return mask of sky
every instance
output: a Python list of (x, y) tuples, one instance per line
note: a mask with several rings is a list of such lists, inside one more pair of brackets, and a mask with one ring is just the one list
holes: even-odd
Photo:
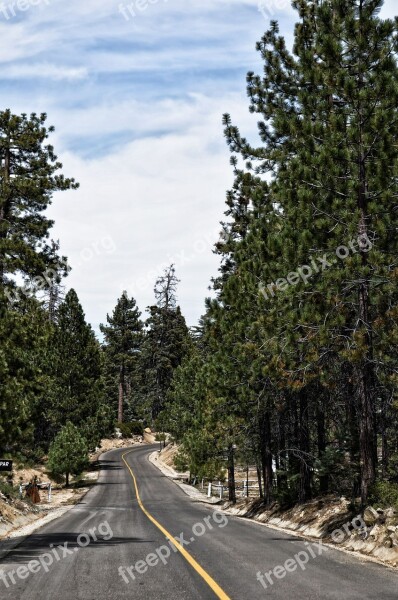
[[(3, 109), (9, 108), (15, 113), (48, 113), (48, 124), (56, 127), (51, 139), (66, 175), (79, 181), (80, 189), (56, 194), (48, 213), (55, 222), (50, 238), (60, 240), (62, 254), (68, 256), (72, 271), (65, 283), (67, 289), (75, 287), (89, 321), (97, 332), (124, 290), (135, 297), (142, 313), (154, 302), (153, 291), (155, 280), (173, 262), (179, 279), (178, 301), (189, 325), (195, 325), (202, 314), (212, 277), (217, 275), (219, 260), (212, 249), (220, 234), (227, 190), (233, 185), (233, 174), (229, 151), (223, 136), (222, 115), (230, 112), (233, 122), (256, 144), (256, 117), (249, 114), (245, 80), (247, 71), (261, 73), (262, 65), (255, 46), (273, 19), (279, 21), (281, 32), (290, 44), (296, 15), (287, 0), (30, 0), (0, 1), (0, 84)], [(386, 0), (382, 16), (395, 16), (394, 0)]]

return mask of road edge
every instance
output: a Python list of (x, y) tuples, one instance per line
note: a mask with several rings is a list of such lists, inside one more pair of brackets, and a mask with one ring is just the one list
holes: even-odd
[(186, 495), (190, 497), (193, 501), (211, 505), (220, 505), (223, 501), (214, 497), (210, 498), (192, 486), (183, 483), (178, 480), (178, 473), (171, 468), (159, 461), (159, 451), (155, 450), (148, 457), (149, 462), (159, 469), (158, 470), (180, 488)]
[[(86, 490), (79, 498), (76, 503), (67, 505), (49, 510), (45, 515), (9, 531), (6, 537), (0, 541), (0, 561), (7, 557), (9, 553), (23, 543), (34, 533), (42, 527), (63, 516), (78, 505), (96, 486), (102, 471), (100, 469), (94, 485)], [(107, 453), (120, 448), (116, 448), (114, 449), (106, 450), (100, 454), (99, 454), (95, 461), (98, 461)], [(27, 531), (26, 534), (22, 532)]]
[[(149, 461), (182, 490), (187, 495), (193, 500), (199, 502), (211, 505), (217, 504), (220, 505), (224, 503), (220, 500), (214, 497), (215, 502), (211, 502), (209, 498), (191, 486), (182, 483), (177, 480), (178, 474), (172, 469), (158, 460), (159, 456), (159, 451), (155, 451), (148, 456)], [(307, 541), (314, 541), (319, 542), (319, 538), (312, 537), (304, 533), (285, 528), (272, 524), (266, 523), (247, 517), (234, 514), (227, 509), (220, 506), (219, 510), (225, 514), (233, 516), (246, 523), (250, 523), (285, 533)], [(333, 543), (325, 542), (321, 542), (327, 547), (331, 548), (352, 556), (364, 562), (372, 562), (391, 570), (397, 574), (398, 568), (379, 558), (356, 551), (345, 548)]]

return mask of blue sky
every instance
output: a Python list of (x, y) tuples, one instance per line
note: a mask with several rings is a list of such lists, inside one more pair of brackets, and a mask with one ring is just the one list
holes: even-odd
[[(80, 190), (56, 195), (49, 212), (56, 222), (52, 237), (60, 239), (63, 254), (68, 256), (73, 270), (65, 284), (77, 290), (89, 320), (96, 330), (125, 288), (136, 299), (142, 311), (153, 302), (153, 283), (167, 262), (174, 261), (180, 280), (179, 301), (189, 324), (193, 326), (202, 313), (211, 277), (217, 273), (218, 259), (211, 250), (217, 239), (224, 210), (225, 193), (234, 181), (221, 123), (222, 114), (228, 112), (248, 137), (256, 140), (256, 118), (248, 113), (245, 80), (247, 70), (261, 72), (261, 63), (254, 47), (273, 18), (280, 22), (281, 31), (291, 41), (295, 17), (288, 0), (266, 0), (261, 14), (258, 0), (51, 0), (18, 0), (21, 4), (5, 1), (0, 12), (0, 78), (2, 105), (16, 112), (48, 112), (48, 122), (56, 127), (52, 142), (68, 176), (74, 176), (81, 184)], [(387, 0), (383, 14), (394, 16), (394, 0)]]

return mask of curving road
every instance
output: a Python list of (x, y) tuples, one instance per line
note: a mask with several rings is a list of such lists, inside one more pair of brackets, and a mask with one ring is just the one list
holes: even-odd
[[(367, 561), (362, 561), (347, 554), (299, 539), (255, 523), (224, 515), (191, 500), (176, 485), (161, 474), (147, 459), (154, 446), (136, 447), (122, 459), (125, 451), (115, 450), (101, 456), (101, 471), (98, 483), (79, 504), (59, 519), (45, 526), (26, 539), (0, 562), (0, 599), (5, 600), (113, 600), (144, 598), (153, 600), (242, 599), (273, 598), (277, 600), (398, 600), (398, 575), (391, 570)], [(165, 538), (170, 535), (177, 538), (175, 546)]]

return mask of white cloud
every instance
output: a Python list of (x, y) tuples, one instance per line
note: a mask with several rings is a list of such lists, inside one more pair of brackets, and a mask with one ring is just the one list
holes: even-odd
[[(175, 260), (180, 280), (180, 302), (189, 322), (193, 324), (202, 312), (210, 278), (216, 275), (219, 261), (212, 251), (224, 210), (225, 193), (233, 179), (228, 150), (223, 139), (221, 117), (223, 112), (230, 111), (242, 127), (252, 132), (256, 118), (248, 114), (244, 78), (246, 70), (260, 64), (253, 47), (266, 26), (254, 0), (171, 0), (150, 5), (144, 13), (127, 22), (118, 10), (120, 2), (111, 0), (50, 0), (49, 6), (33, 7), (18, 19), (0, 25), (3, 45), (0, 54), (3, 103), (17, 112), (47, 112), (57, 131), (51, 140), (64, 165), (64, 172), (80, 181), (82, 187), (77, 191), (57, 195), (49, 212), (56, 222), (52, 237), (61, 239), (62, 252), (68, 256), (73, 269), (66, 285), (76, 287), (91, 322), (96, 326), (113, 307), (124, 287), (136, 296), (142, 310), (153, 301), (153, 283), (163, 264)], [(116, 246), (114, 254), (109, 252), (113, 240)]]
[[(17, 112), (48, 111), (49, 123), (56, 126), (54, 146), (64, 164), (64, 172), (80, 180), (81, 190), (58, 195), (50, 212), (57, 222), (53, 234), (61, 239), (62, 251), (69, 256), (73, 271), (66, 284), (76, 287), (91, 322), (96, 326), (113, 307), (124, 287), (135, 296), (142, 310), (153, 301), (152, 287), (161, 265), (174, 259), (181, 282), (179, 297), (183, 310), (192, 325), (203, 311), (203, 303), (211, 276), (216, 276), (219, 260), (211, 251), (225, 209), (225, 192), (232, 185), (233, 175), (222, 133), (221, 114), (228, 111), (246, 136), (255, 141), (255, 116), (248, 114), (245, 81), (246, 70), (261, 72), (262, 64), (254, 45), (268, 26), (270, 18), (280, 20), (281, 30), (290, 46), (297, 14), (285, 0), (266, 0), (265, 18), (259, 11), (259, 0), (160, 0), (127, 22), (119, 10), (120, 3), (126, 5), (133, 0), (49, 0), (49, 5), (31, 9), (11, 22), (0, 21), (2, 102)], [(396, 12), (396, 0), (386, 0), (381, 16), (393, 17)], [(110, 253), (111, 239), (115, 244), (115, 251)]]
[(19, 79), (23, 78), (28, 79), (41, 78), (56, 81), (68, 80), (69, 81), (81, 80), (87, 77), (88, 73), (87, 69), (83, 67), (73, 68), (54, 65), (47, 63), (39, 63), (35, 64), (8, 65), (2, 68), (1, 75), (3, 79)]
[[(144, 105), (134, 106), (134, 111), (146, 122), (164, 120), (174, 125), (178, 113), (180, 133), (173, 132), (157, 138), (144, 137), (128, 144), (113, 154), (94, 160), (87, 160), (68, 154), (62, 156), (65, 173), (76, 177), (82, 185), (79, 190), (58, 195), (50, 212), (56, 223), (53, 235), (62, 239), (62, 251), (69, 256), (73, 271), (67, 281), (68, 286), (75, 286), (89, 312), (90, 319), (96, 326), (114, 306), (117, 298), (125, 288), (135, 296), (142, 310), (153, 301), (153, 284), (162, 267), (174, 261), (181, 281), (180, 302), (189, 322), (193, 325), (201, 313), (210, 278), (217, 273), (219, 259), (211, 251), (221, 229), (219, 222), (223, 217), (225, 193), (232, 183), (233, 176), (229, 161), (229, 154), (222, 137), (221, 115), (218, 100), (196, 96), (194, 104), (168, 100), (166, 114), (163, 100), (146, 112)], [(246, 129), (253, 130), (255, 121), (248, 113), (241, 97), (232, 95), (223, 100)], [(83, 124), (84, 114), (75, 114), (72, 118), (74, 127), (81, 125), (92, 129), (93, 122)]]

